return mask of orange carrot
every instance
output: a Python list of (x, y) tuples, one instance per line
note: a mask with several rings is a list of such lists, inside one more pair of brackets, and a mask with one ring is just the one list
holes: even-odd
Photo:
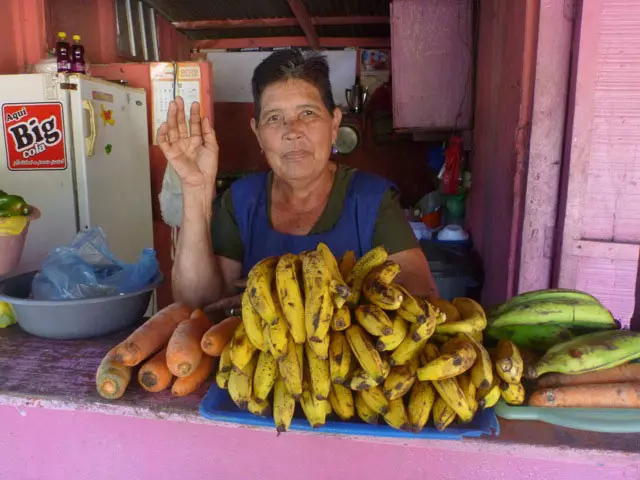
[(173, 379), (173, 376), (167, 366), (166, 357), (166, 347), (158, 352), (143, 364), (138, 373), (138, 382), (146, 391), (153, 392), (159, 392), (169, 387)]
[(210, 375), (214, 367), (214, 358), (204, 354), (199, 364), (192, 374), (186, 377), (177, 378), (172, 387), (171, 391), (174, 396), (185, 396), (197, 390), (206, 380)]
[(208, 355), (217, 357), (221, 356), (223, 349), (231, 339), (237, 327), (241, 322), (241, 317), (229, 317), (209, 329), (202, 338), (201, 345), (202, 350)]
[(185, 377), (191, 374), (199, 364), (203, 354), (200, 344), (203, 336), (207, 330), (211, 327), (211, 322), (201, 309), (197, 309), (191, 315), (189, 319), (180, 323), (173, 333), (167, 345), (167, 365), (172, 374), (178, 377)]
[(620, 383), (598, 384), (580, 385), (541, 389), (533, 393), (529, 401), (529, 406), (544, 407), (566, 407), (589, 408), (640, 408), (640, 383)]
[(123, 342), (117, 346), (115, 356), (117, 362), (127, 366), (135, 366), (154, 353), (166, 345), (178, 324), (190, 317), (191, 309), (185, 306), (174, 303), (160, 311), (138, 328)]
[(120, 364), (115, 361), (115, 348), (108, 352), (100, 364), (96, 373), (96, 387), (99, 394), (103, 397), (109, 399), (116, 399), (122, 397), (130, 381), (132, 368)]
[(608, 369), (575, 375), (571, 375), (552, 373), (544, 375), (537, 381), (537, 388), (545, 388), (563, 386), (591, 384), (599, 384), (629, 382), (640, 382), (640, 363), (634, 364), (627, 364)]

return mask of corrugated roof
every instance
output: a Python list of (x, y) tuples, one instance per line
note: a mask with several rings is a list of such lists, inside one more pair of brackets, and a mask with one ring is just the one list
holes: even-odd
[[(258, 18), (292, 18), (293, 14), (286, 0), (269, 0), (265, 1), (249, 0), (143, 0), (168, 18), (171, 22), (206, 20), (216, 20)], [(308, 12), (311, 17), (378, 16), (389, 16), (389, 0), (303, 0)], [(257, 27), (253, 28), (237, 28), (185, 31), (194, 40), (208, 39), (283, 36), (299, 36), (304, 34), (299, 27)], [(370, 24), (366, 25), (317, 25), (316, 30), (319, 36), (330, 37), (389, 37), (390, 29), (388, 24)]]

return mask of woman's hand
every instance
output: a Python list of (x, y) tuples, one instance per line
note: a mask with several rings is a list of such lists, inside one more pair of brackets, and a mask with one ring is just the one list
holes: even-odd
[(214, 131), (208, 117), (200, 118), (200, 105), (197, 101), (191, 105), (190, 126), (190, 134), (186, 121), (184, 102), (181, 97), (176, 97), (175, 101), (171, 102), (167, 116), (167, 121), (160, 126), (157, 133), (158, 144), (167, 160), (173, 167), (178, 176), (181, 180), (183, 189), (193, 188), (197, 189), (208, 188), (213, 193), (218, 167), (218, 147)]

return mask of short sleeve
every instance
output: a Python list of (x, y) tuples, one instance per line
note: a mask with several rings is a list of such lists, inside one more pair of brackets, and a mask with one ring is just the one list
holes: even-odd
[(213, 207), (213, 218), (211, 224), (211, 232), (212, 244), (215, 255), (223, 256), (237, 261), (242, 263), (243, 257), (243, 247), (239, 229), (235, 218), (231, 196), (231, 190), (229, 189), (214, 200)]
[(419, 248), (419, 243), (399, 203), (399, 197), (398, 192), (394, 189), (389, 189), (384, 194), (380, 205), (374, 231), (372, 242), (373, 247), (382, 245), (386, 247), (390, 254), (398, 253), (407, 250), (415, 248)]

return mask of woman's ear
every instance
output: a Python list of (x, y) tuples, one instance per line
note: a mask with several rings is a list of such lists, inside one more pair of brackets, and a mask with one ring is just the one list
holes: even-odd
[(340, 108), (336, 107), (334, 110), (333, 114), (332, 125), (332, 139), (334, 143), (337, 140), (338, 130), (340, 126), (342, 118), (342, 112)]

